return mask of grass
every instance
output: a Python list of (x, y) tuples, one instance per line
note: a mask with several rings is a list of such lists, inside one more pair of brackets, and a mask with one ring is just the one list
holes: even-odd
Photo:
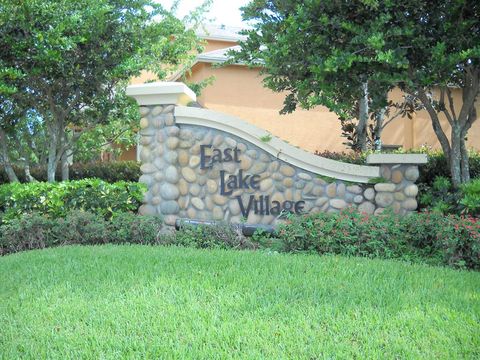
[(168, 359), (241, 359), (410, 358), (476, 359), (480, 357), (480, 273), (467, 272), (389, 261), (309, 255), (284, 255), (255, 252), (136, 246), (109, 246), (91, 247), (72, 246), (25, 252), (0, 258), (0, 358), (106, 359), (133, 358)]

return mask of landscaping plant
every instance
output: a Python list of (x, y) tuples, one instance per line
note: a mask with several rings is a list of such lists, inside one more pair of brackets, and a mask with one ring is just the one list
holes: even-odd
[(241, 249), (259, 250), (272, 252), (330, 254), (374, 258), (393, 259), (477, 270), (480, 270), (480, 220), (469, 216), (445, 215), (438, 212), (413, 213), (401, 218), (389, 211), (377, 216), (371, 216), (360, 213), (354, 209), (347, 209), (337, 214), (320, 213), (302, 216), (291, 216), (279, 228), (275, 236), (259, 232), (251, 239), (245, 238), (233, 228), (225, 224), (196, 227), (187, 226), (176, 232), (163, 227), (160, 217), (140, 216), (132, 213), (116, 212), (109, 220), (101, 215), (80, 210), (70, 211), (62, 218), (53, 218), (45, 214), (29, 213), (19, 217), (9, 218), (7, 222), (0, 227), (0, 255), (23, 250), (73, 244), (91, 245), (109, 243), (121, 244), (128, 243), (202, 248)]
[(55, 219), (65, 217), (70, 210), (80, 210), (89, 211), (108, 219), (121, 212), (136, 212), (141, 204), (145, 190), (145, 185), (137, 182), (117, 182), (113, 184), (97, 179), (85, 179), (83, 180), (54, 183), (45, 183), (39, 182), (22, 184), (14, 183), (0, 185), (0, 212), (3, 212), (2, 221), (7, 222), (33, 212), (39, 213)]

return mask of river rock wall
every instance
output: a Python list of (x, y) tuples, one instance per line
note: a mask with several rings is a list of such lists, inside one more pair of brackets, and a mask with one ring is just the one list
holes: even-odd
[(419, 175), (417, 165), (382, 165), (381, 172), (384, 182), (373, 184), (357, 184), (325, 177), (288, 164), (263, 150), (259, 147), (233, 134), (203, 126), (176, 124), (173, 105), (140, 106), (141, 119), (140, 124), (140, 154), (142, 175), (139, 181), (145, 183), (148, 188), (140, 214), (161, 215), (167, 225), (174, 225), (177, 218), (184, 218), (204, 220), (222, 220), (234, 223), (244, 221), (257, 224), (273, 224), (287, 213), (337, 212), (347, 207), (356, 207), (366, 214), (378, 214), (391, 206), (396, 213), (402, 214), (416, 209), (418, 188), (414, 183)]

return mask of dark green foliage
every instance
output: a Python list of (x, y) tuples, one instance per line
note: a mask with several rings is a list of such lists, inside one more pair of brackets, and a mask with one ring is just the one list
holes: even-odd
[(374, 257), (426, 262), (432, 264), (480, 270), (480, 221), (474, 218), (454, 215), (445, 216), (434, 212), (415, 213), (402, 217), (387, 212), (379, 216), (369, 216), (352, 209), (348, 209), (338, 214), (332, 214), (320, 213), (301, 217), (293, 216), (279, 228), (278, 239), (282, 246), (281, 250), (287, 252), (315, 252), (321, 254), (338, 254), (351, 256)]
[(29, 183), (25, 184), (15, 183), (0, 185), (0, 210), (3, 214), (3, 223), (32, 212), (37, 212), (54, 218), (65, 217), (68, 212), (75, 209), (89, 211), (105, 218), (109, 218), (119, 213), (131, 211), (136, 212), (141, 204), (145, 188), (143, 184), (135, 182), (117, 182), (113, 184), (97, 179), (87, 179), (83, 180), (56, 183)]
[(4, 225), (0, 226), (0, 255), (26, 250), (34, 249), (38, 249), (65, 244), (62, 237), (59, 239), (55, 234), (54, 228), (58, 222), (49, 218), (34, 213), (32, 214), (27, 214)]
[(462, 197), (460, 203), (463, 208), (464, 212), (468, 214), (477, 216), (480, 215), (480, 177), (468, 183), (462, 185), (461, 188)]
[[(420, 166), (420, 176), (417, 182), (423, 184), (430, 186), (432, 186), (434, 181), (437, 176), (450, 177), (450, 174), (446, 158), (442, 151), (429, 150), (431, 151), (426, 151), (428, 158), (428, 163), (424, 165)], [(480, 177), (480, 152), (474, 151), (470, 151), (469, 156), (470, 176), (472, 179)], [(413, 152), (425, 152), (423, 149), (421, 150), (411, 151)]]
[[(112, 183), (119, 181), (128, 181), (137, 182), (141, 174), (140, 167), (140, 163), (135, 161), (116, 161), (114, 162), (102, 162), (74, 163), (70, 168), (69, 180), (79, 180), (89, 178), (97, 178)], [(47, 171), (45, 167), (35, 167), (31, 169), (31, 174), (37, 181), (47, 181)], [(14, 166), (14, 169), (21, 183), (27, 182), (24, 172), (21, 169)], [(4, 169), (0, 167), (0, 184), (8, 183), (9, 181)], [(56, 178), (61, 178), (61, 171), (59, 167), (56, 173)]]
[(82, 211), (71, 211), (63, 218), (59, 218), (54, 221), (53, 231), (54, 237), (66, 244), (93, 244), (100, 244), (109, 242), (109, 232), (107, 228), (108, 223), (102, 216), (90, 212)]
[(462, 209), (459, 203), (461, 196), (460, 191), (455, 191), (449, 179), (442, 176), (437, 176), (431, 185), (424, 183), (419, 184), (420, 188), (419, 207), (421, 209), (428, 208), (429, 210), (446, 214), (449, 213), (460, 213)]
[(456, 214), (461, 213), (479, 217), (480, 213), (480, 178), (475, 179), (467, 183), (461, 185), (459, 189), (455, 189), (449, 179), (445, 177), (439, 176), (434, 179), (432, 186), (421, 184), (421, 194), (419, 200), (420, 209), (428, 208), (429, 210), (445, 214)]
[(366, 158), (367, 154), (365, 153), (349, 151), (351, 152), (335, 152), (327, 150), (321, 151), (316, 150), (314, 153), (319, 156), (338, 161), (350, 163), (354, 164), (365, 165)]
[[(194, 52), (202, 49), (195, 32), (195, 26), (202, 13), (202, 6), (195, 10), (183, 21), (177, 18), (157, 1), (147, 0), (52, 0), (18, 1), (0, 0), (0, 103), (10, 105), (0, 107), (0, 130), (4, 131), (3, 156), (7, 154), (18, 165), (22, 164), (21, 158), (28, 159), (32, 165), (48, 163), (48, 181), (55, 182), (55, 169), (71, 154), (84, 161), (92, 159), (102, 151), (115, 148), (110, 144), (134, 145), (135, 141), (134, 130), (139, 118), (138, 108), (134, 100), (125, 96), (125, 88), (131, 78), (146, 70), (155, 74), (158, 79), (163, 79), (169, 74), (178, 70), (195, 57)], [(25, 116), (17, 116), (18, 110), (28, 110)], [(39, 131), (32, 131), (32, 123), (38, 124)]]
[[(438, 0), (434, 2), (425, 0), (383, 1), (345, 1), (253, 0), (242, 9), (244, 19), (251, 22), (251, 28), (243, 31), (247, 38), (240, 43), (240, 50), (231, 52), (235, 60), (262, 67), (264, 86), (285, 95), (283, 113), (292, 112), (299, 106), (308, 109), (321, 104), (336, 113), (340, 120), (358, 119), (362, 126), (356, 128), (359, 148), (365, 151), (366, 112), (380, 113), (388, 108), (387, 93), (394, 88), (399, 88), (408, 96), (411, 107), (407, 114), (423, 108), (427, 111), (437, 138), (449, 161), (449, 171), (455, 188), (469, 180), (466, 163), (468, 156), (465, 138), (477, 117), (475, 106), (480, 89), (480, 48), (478, 39), (480, 34), (480, 2), (468, 0)], [(446, 117), (452, 131), (447, 134), (442, 126), (439, 114)], [(453, 100), (453, 88), (457, 88), (462, 95), (460, 104)]]
[(140, 167), (140, 163), (135, 161), (120, 161), (116, 162), (96, 162), (83, 164), (79, 163), (73, 164), (70, 168), (70, 180), (79, 180), (89, 178), (98, 178), (110, 183), (121, 181), (137, 182), (141, 174)]
[(92, 245), (108, 243), (121, 244), (125, 243), (148, 244), (155, 244), (158, 239), (158, 235), (162, 226), (160, 217), (140, 216), (130, 213), (122, 213), (107, 221), (101, 215), (79, 210), (68, 212), (64, 218), (53, 219), (38, 213), (32, 213), (13, 219), (0, 227), (0, 255), (26, 250), (73, 244)]
[(239, 232), (227, 224), (218, 224), (211, 226), (186, 226), (172, 235), (162, 239), (162, 243), (166, 245), (176, 245), (200, 248), (220, 248), (225, 249), (229, 248), (238, 249), (254, 249), (256, 246)]
[(108, 225), (108, 236), (109, 242), (119, 244), (124, 243), (147, 244), (157, 244), (160, 240), (159, 236), (162, 225), (162, 219), (157, 216), (139, 216), (132, 213), (121, 213), (111, 219)]
[(186, 227), (174, 233), (163, 230), (160, 217), (139, 216), (129, 213), (118, 214), (110, 220), (105, 220), (102, 216), (82, 211), (68, 212), (64, 218), (54, 219), (36, 213), (28, 214), (11, 220), (0, 227), (0, 255), (24, 250), (71, 244), (135, 243), (152, 245), (183, 246), (199, 248), (244, 249), (263, 249), (277, 252), (332, 254), (373, 258), (395, 259), (461, 268), (480, 270), (480, 220), (471, 217), (452, 215), (445, 216), (437, 212), (414, 213), (404, 217), (400, 217), (388, 212), (378, 216), (370, 216), (362, 214), (353, 209), (348, 209), (338, 214), (321, 213), (305, 216), (292, 216), (281, 226), (275, 237), (259, 232), (251, 239), (247, 239), (227, 225), (196, 227)]
[(26, 250), (65, 245), (77, 244), (90, 245), (109, 243), (120, 244), (125, 243), (155, 245), (155, 244), (185, 246), (198, 248), (247, 249), (253, 249), (259, 247), (242, 236), (234, 229), (225, 224), (201, 227), (186, 227), (174, 233), (169, 231), (161, 233), (163, 223), (161, 218), (157, 216), (141, 216), (130, 213), (118, 213), (109, 220), (105, 220), (101, 215), (81, 210), (69, 211), (63, 218), (55, 219), (35, 212), (11, 219), (0, 227), (0, 255)]

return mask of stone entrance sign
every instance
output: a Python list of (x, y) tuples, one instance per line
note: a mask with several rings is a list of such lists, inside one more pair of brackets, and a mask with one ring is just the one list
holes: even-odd
[(245, 221), (252, 224), (273, 224), (285, 213), (335, 212), (352, 205), (367, 214), (377, 214), (391, 206), (396, 213), (403, 214), (416, 209), (418, 165), (426, 162), (426, 155), (372, 154), (366, 161), (374, 166), (363, 166), (344, 163), (320, 157), (295, 147), (240, 119), (205, 109), (185, 106), (196, 99), (195, 94), (183, 83), (151, 83), (128, 86), (127, 94), (135, 98), (140, 106), (140, 152), (142, 176), (139, 181), (145, 183), (148, 188), (140, 213), (145, 214), (162, 215), (167, 225), (173, 225), (178, 218), (205, 220), (223, 220), (234, 223)]

